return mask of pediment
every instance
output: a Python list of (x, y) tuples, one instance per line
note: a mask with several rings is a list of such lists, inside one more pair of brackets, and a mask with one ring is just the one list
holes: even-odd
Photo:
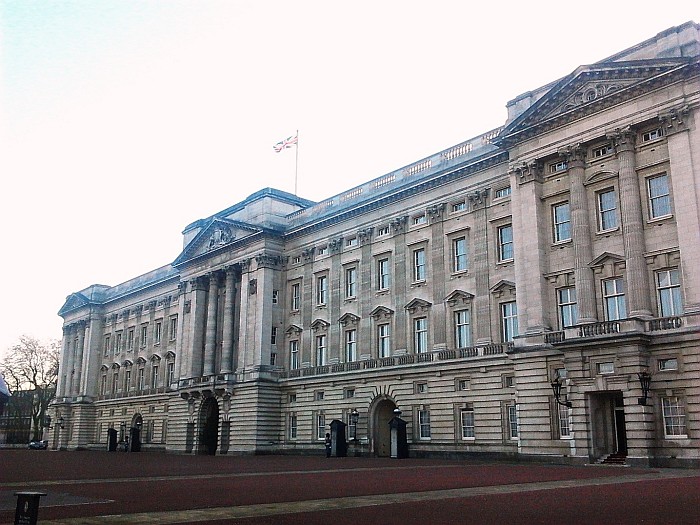
[(460, 290), (455, 290), (443, 300), (451, 306), (454, 306), (458, 304), (465, 304), (471, 302), (475, 296), (473, 294)]
[(238, 221), (218, 217), (214, 217), (210, 221), (192, 240), (178, 257), (172, 265), (176, 265), (193, 258), (225, 247), (231, 244), (263, 231), (262, 228)]
[(394, 311), (386, 307), (382, 306), (377, 306), (369, 315), (375, 319), (387, 318), (394, 314)]
[(321, 330), (325, 330), (329, 327), (330, 323), (324, 320), (319, 318), (320, 319), (316, 319), (311, 325), (311, 328), (315, 331)]
[(358, 316), (351, 313), (347, 313), (345, 314), (339, 318), (339, 323), (340, 323), (345, 326), (350, 325), (355, 325), (359, 323), (360, 319)]
[(619, 255), (608, 252), (604, 252), (594, 259), (588, 266), (593, 267), (599, 266), (610, 263), (615, 263), (624, 262), (625, 258)]
[(497, 283), (490, 289), (491, 293), (499, 293), (507, 291), (515, 290), (515, 283), (511, 281), (507, 280), (501, 280)]
[(89, 299), (81, 293), (73, 293), (67, 297), (64, 304), (59, 311), (58, 313), (59, 317), (68, 312), (89, 304)]
[(285, 334), (288, 335), (297, 334), (302, 332), (302, 328), (296, 325), (292, 324), (285, 330)]
[(410, 302), (406, 304), (404, 308), (410, 312), (413, 313), (417, 311), (425, 311), (432, 306), (432, 303), (422, 299), (418, 298), (413, 298)]
[(524, 139), (542, 129), (551, 129), (604, 109), (625, 100), (633, 98), (664, 83), (674, 81), (675, 77), (673, 73), (679, 72), (692, 61), (687, 58), (668, 58), (620, 62), (604, 62), (580, 67), (554, 84), (547, 93), (504, 128), (495, 142), (506, 146)]

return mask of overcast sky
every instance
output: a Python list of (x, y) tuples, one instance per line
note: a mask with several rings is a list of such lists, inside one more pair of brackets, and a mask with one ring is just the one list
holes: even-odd
[(691, 19), (700, 22), (700, 2), (668, 0), (648, 8), (637, 2), (587, 1), (579, 4), (556, 1), (503, 2), (358, 0), (353, 2), (254, 0), (105, 0), (61, 1), (0, 0), (0, 150), (3, 292), (0, 304), (0, 355), (24, 333), (43, 339), (62, 337), (58, 311), (68, 294), (95, 283), (114, 285), (173, 261), (181, 249), (181, 232), (187, 224), (228, 207), (265, 186), (294, 192), (294, 149), (275, 154), (273, 144), (299, 130), (298, 195), (318, 201), (499, 126), (506, 120), (505, 103), (518, 95), (566, 75), (580, 65), (592, 63)]

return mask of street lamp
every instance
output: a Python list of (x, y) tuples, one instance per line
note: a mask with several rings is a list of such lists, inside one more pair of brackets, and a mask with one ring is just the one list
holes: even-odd
[(651, 375), (648, 371), (643, 371), (637, 374), (640, 384), (642, 391), (642, 397), (638, 399), (638, 405), (646, 406), (647, 401), (650, 388), (651, 379)]
[(393, 410), (394, 415), (397, 417), (397, 418), (401, 416), (402, 412), (398, 407)]
[(353, 408), (350, 414), (350, 422), (353, 428), (353, 435), (352, 437), (353, 441), (357, 441), (357, 425), (359, 418), (359, 413), (357, 409)]
[(572, 407), (572, 403), (568, 400), (563, 402), (561, 401), (561, 397), (562, 381), (559, 375), (557, 373), (551, 383), (551, 384), (556, 402), (560, 405), (570, 408)]

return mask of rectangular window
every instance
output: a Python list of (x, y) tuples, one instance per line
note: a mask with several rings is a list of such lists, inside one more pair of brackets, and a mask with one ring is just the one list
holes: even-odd
[(159, 366), (157, 365), (153, 365), (152, 367), (151, 384), (151, 388), (157, 388), (158, 384), (159, 374)]
[(347, 432), (347, 438), (353, 441), (357, 439), (357, 417), (353, 417), (352, 412), (348, 412), (346, 416)]
[(415, 282), (424, 281), (426, 278), (426, 271), (425, 252), (425, 248), (420, 248), (413, 251), (413, 281)]
[[(106, 335), (104, 339), (104, 357), (108, 356), (110, 351), (111, 335)], [(74, 356), (75, 358), (75, 353)]]
[(513, 338), (518, 335), (517, 303), (514, 301), (501, 304), (501, 314), (502, 336), (503, 342), (508, 342), (513, 341)]
[(295, 414), (290, 414), (289, 417), (289, 438), (292, 439), (296, 439), (297, 437), (297, 415)]
[(177, 337), (177, 323), (178, 319), (177, 316), (174, 316), (170, 318), (169, 323), (169, 340), (171, 341), (175, 341)]
[(129, 328), (127, 334), (127, 350), (132, 352), (134, 348), (135, 330), (134, 328)]
[(316, 304), (319, 306), (326, 305), (327, 301), (328, 289), (328, 279), (326, 275), (322, 276), (317, 276), (317, 300)]
[(377, 236), (379, 237), (388, 236), (390, 232), (390, 227), (388, 226), (384, 226), (382, 227), (378, 227), (377, 232)]
[(429, 410), (425, 409), (418, 410), (419, 432), (419, 439), (428, 439), (431, 437), (430, 420), (430, 415)]
[(679, 271), (676, 269), (670, 269), (656, 272), (657, 295), (659, 306), (659, 316), (664, 317), (680, 315), (683, 313), (681, 298), (681, 294), (679, 278)]
[(469, 380), (467, 379), (459, 379), (457, 382), (457, 390), (462, 391), (470, 390), (469, 389)]
[(276, 344), (278, 329), (277, 327), (272, 327), (271, 330), (270, 344), (272, 345), (276, 345)]
[(322, 247), (318, 247), (316, 252), (317, 256), (322, 256), (327, 254), (327, 250), (328, 250), (327, 246), (320, 246)]
[(513, 260), (514, 256), (513, 243), (513, 236), (512, 225), (506, 225), (498, 228), (497, 232), (498, 240), (498, 258), (499, 262), (508, 261)]
[(517, 404), (512, 404), (507, 406), (508, 418), (508, 430), (510, 439), (518, 439), (519, 433), (517, 414)]
[(276, 290), (276, 289), (272, 291), (272, 303), (274, 304), (278, 304), (279, 300), (279, 290)]
[(661, 138), (663, 135), (663, 128), (655, 128), (657, 129), (650, 130), (642, 134), (642, 142), (647, 142), (655, 140)]
[(559, 432), (560, 438), (565, 439), (571, 437), (570, 412), (568, 407), (557, 403), (558, 416), (558, 420)]
[(664, 431), (665, 437), (686, 437), (687, 435), (684, 407), (678, 397), (662, 397), (662, 407), (664, 423)]
[(349, 399), (351, 399), (355, 397), (355, 389), (353, 388), (348, 388), (344, 390), (344, 398)]
[(356, 298), (356, 290), (357, 270), (354, 266), (345, 270), (345, 294), (346, 298)]
[(669, 358), (665, 359), (658, 359), (658, 371), (674, 371), (678, 369), (678, 360), (675, 358)]
[(142, 348), (146, 346), (147, 342), (147, 337), (148, 329), (147, 325), (143, 325), (142, 327), (141, 325), (141, 330), (140, 345)]
[(377, 290), (385, 290), (389, 288), (390, 284), (390, 280), (389, 259), (387, 258), (377, 260)]
[(103, 374), (101, 379), (100, 394), (102, 395), (106, 395), (107, 389), (107, 375)]
[(122, 348), (122, 332), (117, 332), (116, 337), (116, 350), (118, 353), (121, 352)]
[(468, 269), (467, 252), (467, 242), (466, 237), (460, 237), (452, 240), (453, 264), (453, 272), (460, 272)]
[(649, 216), (651, 219), (671, 215), (670, 193), (669, 190), (668, 177), (665, 173), (647, 179)]
[(427, 321), (427, 317), (423, 317), (414, 319), (414, 349), (415, 353), (424, 353), (428, 351), (428, 344)]
[(570, 207), (568, 202), (564, 202), (553, 206), (554, 238), (554, 242), (563, 242), (571, 239), (571, 226)]
[(326, 336), (327, 335), (324, 334), (316, 336), (316, 365), (321, 366), (325, 365), (327, 361), (327, 355), (326, 340)]
[(353, 362), (357, 360), (357, 332), (355, 329), (345, 330), (345, 348), (346, 362)]
[(316, 419), (317, 440), (324, 440), (325, 438), (326, 423), (325, 422), (325, 414), (321, 413), (318, 413)]
[(614, 363), (612, 362), (602, 362), (597, 364), (597, 368), (598, 374), (613, 374), (614, 372)]
[(471, 344), (470, 316), (470, 312), (467, 310), (456, 311), (454, 315), (455, 323), (455, 348), (468, 348)]
[(469, 440), (475, 438), (474, 423), (474, 412), (473, 408), (469, 407), (470, 408), (462, 408), (460, 411), (460, 419), (461, 433), (462, 439)]
[(599, 231), (604, 231), (614, 229), (618, 227), (617, 208), (617, 202), (616, 191), (613, 189), (608, 189), (597, 194), (598, 207)]
[(145, 369), (142, 367), (138, 369), (137, 384), (137, 388), (142, 391), (145, 387)]
[(549, 173), (552, 174), (560, 172), (567, 170), (568, 166), (566, 161), (558, 161), (560, 162), (555, 162), (549, 165)]
[(113, 372), (112, 392), (113, 394), (118, 392), (119, 373), (118, 370)]
[(155, 324), (154, 333), (154, 344), (160, 344), (162, 336), (162, 322), (158, 320)]
[(167, 375), (168, 385), (172, 385), (175, 381), (175, 363), (170, 361), (167, 365)]
[(500, 188), (496, 190), (495, 189), (494, 196), (495, 199), (507, 197), (507, 196), (511, 195), (511, 188), (512, 187), (508, 186), (506, 187)]
[(412, 224), (415, 225), (425, 224), (426, 222), (426, 218), (425, 214), (421, 214), (423, 215), (414, 216), (412, 219)]
[(461, 201), (452, 204), (452, 212), (457, 212), (466, 210), (466, 203), (465, 201)]
[(301, 283), (293, 283), (291, 287), (291, 308), (293, 311), (297, 311), (300, 309), (301, 299)]
[(293, 340), (289, 342), (290, 364), (290, 369), (295, 370), (299, 368), (299, 340)]
[(128, 392), (130, 391), (131, 381), (131, 370), (127, 369), (126, 371), (125, 369), (124, 391)]
[(276, 364), (277, 355), (275, 352), (271, 352), (269, 362), (270, 366), (275, 366)]
[(569, 287), (565, 288), (557, 289), (558, 305), (561, 328), (565, 328), (573, 326), (577, 323), (578, 319), (576, 287)]
[(301, 263), (301, 256), (294, 256), (292, 259), (292, 263), (296, 264)]
[(391, 347), (390, 326), (387, 322), (387, 324), (379, 324), (377, 328), (378, 342), (378, 357), (389, 357), (391, 352)]
[(428, 389), (428, 387), (427, 383), (421, 382), (423, 383), (416, 383), (415, 386), (415, 393), (418, 394), (423, 394), (427, 393)]
[(611, 144), (606, 144), (597, 148), (593, 149), (592, 154), (592, 158), (597, 158), (605, 156), (614, 152)]
[(624, 319), (627, 317), (625, 296), (623, 278), (614, 278), (602, 281), (603, 291), (603, 295), (605, 310), (605, 317), (606, 321), (610, 321)]
[(316, 391), (314, 397), (316, 401), (322, 401), (324, 398), (324, 391)]
[(357, 237), (351, 237), (346, 240), (346, 247), (352, 247), (357, 246), (358, 242), (358, 241)]

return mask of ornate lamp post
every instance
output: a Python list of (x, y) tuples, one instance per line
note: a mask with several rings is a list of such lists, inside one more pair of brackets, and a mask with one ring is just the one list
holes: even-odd
[(648, 398), (650, 388), (651, 378), (652, 377), (650, 373), (646, 371), (643, 371), (637, 374), (640, 384), (642, 391), (642, 397), (638, 399), (638, 405), (646, 406)]
[(562, 380), (557, 373), (551, 383), (551, 385), (555, 399), (558, 404), (570, 408), (572, 407), (572, 403), (567, 400), (562, 402), (561, 399)]

